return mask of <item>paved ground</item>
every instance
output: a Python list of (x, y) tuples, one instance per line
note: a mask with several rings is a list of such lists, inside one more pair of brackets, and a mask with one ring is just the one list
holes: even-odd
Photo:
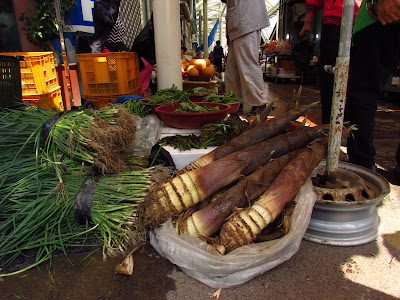
[[(377, 155), (378, 172), (390, 182), (391, 192), (377, 208), (382, 224), (382, 233), (376, 240), (364, 245), (352, 247), (337, 247), (318, 244), (303, 240), (297, 253), (286, 262), (238, 287), (222, 290), (219, 299), (400, 299), (400, 178), (395, 175), (395, 152), (400, 141), (400, 99), (393, 101), (386, 100), (379, 103), (375, 136)], [(163, 258), (148, 244), (135, 253), (135, 267), (133, 276), (117, 275), (114, 270), (116, 265), (122, 261), (122, 256), (103, 261), (100, 252), (89, 257), (85, 254), (71, 255), (71, 263), (62, 256), (58, 256), (53, 259), (51, 269), (45, 264), (21, 275), (0, 279), (0, 299), (183, 299), (209, 299), (209, 293), (214, 293), (217, 289), (209, 287), (186, 275), (178, 268)], [(279, 84), (265, 83), (270, 96), (280, 98), (280, 105), (284, 105), (286, 99), (297, 85), (293, 84)], [(315, 87), (304, 86), (301, 100), (307, 102), (313, 99), (318, 99), (319, 94)], [(308, 117), (319, 124), (319, 111), (318, 106)]]

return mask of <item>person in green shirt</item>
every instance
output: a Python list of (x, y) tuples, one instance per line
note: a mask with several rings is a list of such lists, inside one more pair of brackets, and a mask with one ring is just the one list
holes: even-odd
[(345, 119), (359, 128), (347, 139), (347, 150), (350, 163), (356, 164), (376, 171), (375, 160), (375, 149), (373, 143), (373, 134), (375, 122), (375, 115), (377, 108), (377, 101), (383, 94), (385, 86), (391, 74), (398, 65), (400, 56), (400, 0), (364, 0), (358, 12), (353, 29), (347, 96), (345, 111)]

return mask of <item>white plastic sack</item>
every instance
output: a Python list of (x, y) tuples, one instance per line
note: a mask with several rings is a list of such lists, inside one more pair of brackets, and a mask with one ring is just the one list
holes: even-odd
[(314, 204), (317, 198), (310, 179), (308, 179), (295, 198), (296, 204), (295, 208), (290, 218), (290, 230), (288, 234), (278, 239), (244, 246), (238, 248), (226, 255), (222, 256), (216, 256), (207, 252), (207, 244), (200, 239), (186, 235), (177, 235), (173, 227), (171, 220), (166, 221), (161, 227), (150, 232), (150, 243), (160, 255), (179, 267), (186, 274), (213, 288), (220, 288), (224, 283), (224, 288), (228, 288), (240, 285), (288, 260), (298, 251), (301, 241), (309, 223)]
[(147, 117), (142, 118), (138, 118), (137, 125), (137, 129), (136, 138), (134, 142), (127, 148), (127, 153), (131, 155), (138, 155), (136, 156), (145, 155), (149, 155), (153, 146), (157, 143), (160, 138), (162, 132), (163, 122), (156, 116), (152, 115)]

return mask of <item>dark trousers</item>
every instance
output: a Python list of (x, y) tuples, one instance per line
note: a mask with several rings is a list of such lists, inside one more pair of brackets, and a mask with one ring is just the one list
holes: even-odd
[(217, 68), (218, 73), (219, 72), (222, 72), (222, 58), (214, 58), (213, 62)]
[(319, 73), (320, 81), (321, 112), (322, 122), (324, 124), (329, 124), (330, 122), (332, 99), (333, 93), (334, 75), (324, 71), (324, 65), (330, 65), (334, 66), (338, 55), (338, 51), (340, 34), (340, 27), (336, 25), (332, 24), (323, 24), (321, 29), (320, 52), (320, 58), (321, 60)]
[(369, 168), (375, 164), (375, 149), (373, 143), (373, 134), (375, 122), (375, 115), (377, 108), (377, 99), (383, 95), (384, 88), (390, 75), (394, 70), (399, 60), (400, 54), (400, 23), (385, 25), (377, 22), (359, 31), (353, 36), (352, 41), (349, 76), (347, 95), (347, 101), (345, 111), (345, 120), (357, 125), (358, 130), (354, 131), (347, 141), (347, 149), (349, 158), (349, 162)]

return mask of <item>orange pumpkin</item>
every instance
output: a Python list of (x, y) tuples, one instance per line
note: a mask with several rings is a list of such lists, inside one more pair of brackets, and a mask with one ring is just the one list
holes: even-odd
[(194, 63), (192, 64), (200, 71), (205, 68), (207, 67), (206, 61), (203, 59), (196, 59)]
[(190, 70), (194, 68), (195, 68), (195, 66), (191, 64), (191, 65), (188, 66), (186, 70), (187, 72), (188, 74)]
[(215, 74), (215, 68), (211, 66), (207, 67), (200, 71), (200, 75), (203, 76), (211, 77), (212, 76)]
[(193, 68), (188, 69), (190, 68), (188, 68), (187, 74), (190, 76), (199, 76), (199, 70), (197, 68), (193, 67)]
[(182, 68), (186, 71), (189, 66), (190, 66), (190, 62), (184, 62), (186, 63), (182, 63)]

